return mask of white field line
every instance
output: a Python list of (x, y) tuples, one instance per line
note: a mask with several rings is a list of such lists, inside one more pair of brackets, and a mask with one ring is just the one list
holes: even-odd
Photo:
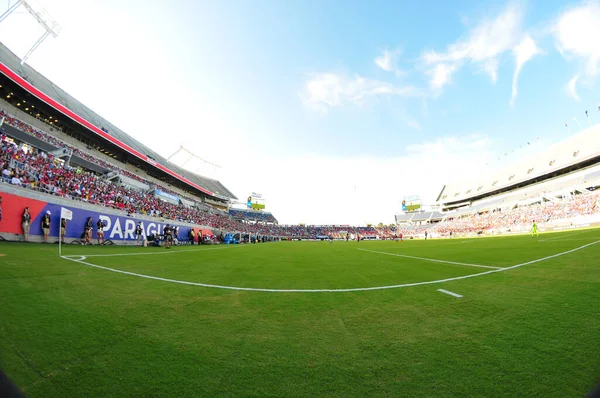
[[(209, 248), (180, 250), (168, 251), (165, 248), (165, 251), (144, 253), (125, 253), (103, 254), (89, 254), (83, 255), (86, 257), (105, 257), (128, 256), (135, 256), (156, 255), (173, 254), (187, 252), (196, 252), (212, 250), (216, 250), (229, 249), (233, 247), (245, 247), (238, 245), (232, 245), (232, 247), (213, 247)], [(70, 255), (68, 256), (62, 256), (65, 257), (77, 257), (81, 255)]]
[(462, 298), (463, 296), (459, 294), (443, 289), (437, 289), (437, 291), (453, 296), (458, 298)]
[(570, 236), (578, 235), (588, 231), (579, 231), (581, 232), (577, 232), (564, 235), (558, 236), (552, 238), (537, 240), (540, 242), (550, 241), (555, 240), (563, 240), (561, 239)]
[(368, 252), (386, 255), (414, 259), (432, 262), (449, 264), (466, 266), (483, 268), (494, 269), (498, 269), (502, 268), (502, 267), (473, 264), (441, 260), (426, 258), (413, 256), (394, 253), (384, 252), (365, 249), (359, 249), (357, 250)]
[(437, 280), (402, 284), (374, 287), (356, 288), (334, 289), (276, 289), (258, 288), (227, 286), (176, 280), (135, 273), (101, 266), (85, 262), (85, 256), (80, 256), (79, 260), (68, 258), (63, 256), (64, 259), (85, 265), (113, 272), (149, 279), (172, 283), (213, 288), (242, 291), (252, 291), (282, 293), (293, 293), (350, 292), (380, 290), (435, 284), (466, 279), (509, 270), (544, 261), (572, 253), (596, 244), (600, 242), (598, 239), (597, 241), (583, 245), (573, 249), (559, 253), (527, 262), (504, 268), (496, 269), (479, 273)]

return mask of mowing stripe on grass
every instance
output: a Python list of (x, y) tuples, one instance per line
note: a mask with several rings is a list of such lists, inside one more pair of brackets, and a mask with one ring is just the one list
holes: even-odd
[(357, 250), (374, 253), (392, 256), (414, 259), (432, 262), (449, 264), (466, 266), (483, 268), (494, 269), (501, 269), (502, 267), (473, 264), (465, 263), (450, 261), (434, 259), (413, 256), (387, 252), (377, 251), (365, 249), (357, 249)]
[(463, 296), (459, 294), (443, 289), (437, 289), (437, 291), (453, 296), (458, 298), (462, 298)]
[[(144, 253), (125, 253), (103, 254), (90, 254), (84, 256), (86, 257), (102, 257), (125, 256), (137, 256), (152, 255), (171, 254), (189, 252), (195, 252), (211, 250), (216, 250), (229, 249), (229, 247), (222, 246), (224, 247), (218, 247), (191, 249), (183, 250), (167, 251)], [(244, 247), (249, 245), (240, 246), (242, 245), (237, 246), (233, 245), (230, 247)], [(69, 256), (63, 256), (66, 257), (71, 257)]]
[(390, 289), (442, 283), (471, 278), (504, 271), (540, 262), (572, 253), (596, 244), (600, 243), (600, 240), (566, 251), (527, 262), (504, 268), (496, 269), (474, 274), (437, 280), (385, 286), (356, 288), (332, 289), (275, 289), (261, 288), (239, 287), (208, 284), (170, 279), (141, 274), (116, 269), (97, 265), (83, 261), (87, 258), (81, 255), (79, 260), (63, 256), (61, 258), (81, 264), (113, 272), (149, 279), (173, 283), (188, 285), (222, 289), (244, 291), (251, 291), (281, 293), (324, 293), (329, 292), (333, 293), (342, 292), (352, 292), (378, 290)]
[(577, 232), (559, 236), (551, 238), (538, 240), (540, 242), (550, 241), (555, 240), (561, 240), (566, 237), (571, 236), (582, 234), (583, 233), (588, 231), (579, 231), (581, 232)]

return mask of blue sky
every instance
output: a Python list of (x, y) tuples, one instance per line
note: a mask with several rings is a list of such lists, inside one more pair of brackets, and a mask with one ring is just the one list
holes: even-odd
[[(445, 183), (472, 177), (507, 164), (568, 136), (567, 121), (572, 133), (587, 125), (584, 110), (589, 110), (592, 122), (600, 121), (598, 79), (600, 68), (600, 3), (551, 1), (509, 2), (463, 1), (459, 2), (311, 1), (173, 1), (140, 1), (44, 0), (40, 2), (64, 28), (59, 38), (46, 41), (28, 61), (31, 65), (125, 131), (168, 157), (182, 144), (222, 168), (209, 168), (200, 162), (191, 169), (220, 179), (242, 199), (251, 191), (263, 192), (269, 207), (283, 223), (339, 223), (392, 222), (402, 196), (418, 194), (431, 204)], [(0, 26), (0, 40), (22, 56), (41, 31), (24, 13), (12, 16)], [(166, 119), (170, 127), (167, 141), (164, 132)]]

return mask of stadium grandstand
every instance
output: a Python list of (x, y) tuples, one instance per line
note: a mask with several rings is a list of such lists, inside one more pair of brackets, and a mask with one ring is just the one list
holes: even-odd
[[(57, 201), (48, 197), (72, 200), (98, 208), (100, 213), (109, 211), (140, 220), (158, 219), (163, 222), (174, 221), (207, 228), (210, 234), (240, 233), (289, 239), (341, 239), (361, 237), (368, 239), (384, 238), (391, 235), (388, 229), (376, 229), (372, 227), (353, 227), (346, 225), (279, 225), (273, 213), (251, 209), (234, 209), (229, 205), (238, 198), (219, 181), (183, 170), (129, 136), (85, 106), (27, 65), (21, 66), (19, 59), (0, 43), (0, 108), (1, 132), (0, 153), (3, 190), (5, 194), (9, 191), (17, 197), (32, 197), (27, 191), (33, 191), (48, 203)], [(2, 236), (21, 239), (16, 230)]]
[[(76, 156), (86, 149), (88, 155), (109, 161), (116, 162), (130, 172), (136, 174), (141, 172), (176, 189), (210, 201), (224, 207), (229, 199), (238, 199), (220, 182), (204, 176), (200, 176), (170, 163), (163, 157), (128, 135), (77, 100), (26, 64), (21, 65), (21, 60), (6, 47), (0, 43), (0, 95), (6, 108), (24, 120), (38, 126), (43, 126), (52, 135), (80, 149), (71, 160), (96, 171), (108, 173), (113, 170), (105, 165), (100, 165), (96, 162), (91, 166), (84, 157)], [(59, 149), (46, 141), (45, 150)]]
[(272, 224), (277, 224), (278, 222), (272, 213), (268, 212), (252, 210), (248, 209), (239, 209), (231, 208), (228, 213), (235, 219), (240, 220), (244, 220), (250, 222), (258, 222)]
[[(595, 125), (556, 144), (532, 156), (510, 165), (493, 174), (480, 178), (444, 185), (435, 203), (439, 211), (407, 212), (396, 215), (396, 223), (406, 235), (417, 236), (427, 232), (443, 236), (453, 233), (467, 234), (526, 232), (534, 221), (546, 229), (558, 229), (580, 225), (585, 226), (599, 221), (594, 215), (600, 211), (599, 194), (596, 190), (600, 185), (600, 125)], [(579, 217), (579, 222), (573, 221)]]

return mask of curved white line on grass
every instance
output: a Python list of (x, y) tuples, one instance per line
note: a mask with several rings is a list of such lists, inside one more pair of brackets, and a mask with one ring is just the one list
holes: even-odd
[(432, 262), (449, 264), (466, 266), (493, 269), (499, 269), (503, 267), (481, 265), (477, 264), (473, 264), (465, 263), (450, 261), (434, 259), (405, 255), (394, 253), (384, 252), (365, 249), (360, 248), (356, 250), (374, 253), (392, 256), (414, 259)]
[(600, 242), (600, 240), (563, 252), (527, 262), (504, 268), (501, 268), (474, 274), (431, 281), (419, 282), (375, 287), (353, 288), (327, 289), (276, 289), (262, 288), (240, 287), (209, 284), (171, 279), (135, 273), (102, 266), (89, 263), (84, 261), (85, 255), (81, 261), (62, 256), (62, 258), (92, 267), (123, 274), (149, 279), (167, 282), (187, 285), (221, 289), (241, 291), (274, 292), (272, 293), (323, 293), (328, 292), (333, 293), (365, 291), (390, 289), (435, 284), (465, 279), (505, 271), (540, 262), (572, 253), (596, 244)]

